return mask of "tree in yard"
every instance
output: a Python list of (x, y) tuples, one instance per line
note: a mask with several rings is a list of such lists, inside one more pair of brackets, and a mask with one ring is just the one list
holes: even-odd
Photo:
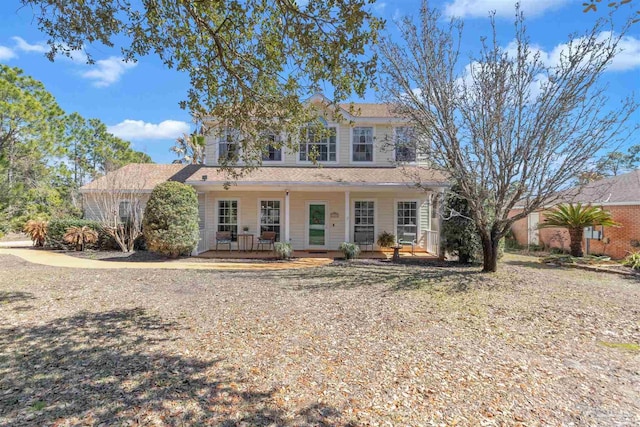
[(99, 236), (98, 232), (94, 230), (88, 226), (82, 226), (80, 227), (72, 227), (68, 228), (63, 237), (65, 242), (75, 246), (76, 251), (84, 251), (86, 244), (97, 243)]
[(628, 172), (636, 168), (640, 162), (640, 145), (631, 146), (626, 153), (618, 151), (609, 152), (597, 161), (596, 166), (596, 171), (604, 176), (617, 176), (618, 174)]
[(176, 139), (176, 144), (171, 147), (171, 151), (175, 153), (178, 157), (177, 162), (184, 164), (204, 164), (205, 144), (205, 138), (203, 134), (196, 131), (190, 135), (184, 134), (180, 137)]
[(95, 188), (85, 194), (85, 204), (94, 214), (106, 233), (110, 235), (123, 252), (130, 252), (134, 250), (135, 242), (142, 234), (142, 224), (144, 209), (144, 191), (147, 178), (144, 170), (141, 165), (133, 163), (123, 167), (118, 170), (108, 174), (95, 181)]
[[(633, 0), (622, 0), (618, 1), (607, 1), (606, 6), (612, 10), (617, 10), (626, 5), (632, 7)], [(582, 5), (584, 13), (594, 12), (598, 12), (598, 4), (603, 0), (590, 0), (587, 2), (583, 2)], [(640, 10), (636, 10), (635, 12), (632, 12), (631, 23), (635, 23), (640, 22)]]
[[(4, 228), (10, 220), (22, 219), (26, 221), (28, 217), (48, 213), (61, 207), (62, 201), (58, 192), (52, 185), (54, 159), (62, 156), (64, 152), (58, 143), (62, 128), (63, 112), (57, 104), (53, 96), (47, 91), (42, 83), (24, 74), (21, 69), (0, 64), (0, 228)], [(13, 224), (21, 228), (24, 224)]]
[(446, 198), (444, 209), (444, 219), (442, 226), (443, 249), (458, 257), (459, 262), (465, 264), (476, 260), (475, 258), (480, 251), (481, 245), (475, 222), (471, 218), (471, 214), (468, 201), (459, 196), (459, 188), (454, 185)]
[[(629, 137), (625, 122), (636, 110), (637, 104), (627, 99), (616, 109), (607, 109), (606, 89), (598, 82), (617, 52), (621, 34), (603, 32), (604, 22), (600, 21), (581, 37), (571, 36), (557, 59), (553, 62), (528, 40), (523, 15), (518, 11), (515, 26), (515, 38), (506, 48), (499, 45), (495, 21), (491, 19), (491, 36), (483, 41), (478, 55), (465, 65), (460, 56), (459, 49), (463, 23), (455, 18), (444, 25), (438, 13), (423, 2), (418, 25), (405, 18), (400, 24), (404, 45), (387, 39), (380, 46), (383, 77), (383, 92), (397, 113), (414, 123), (419, 152), (431, 161), (430, 167), (443, 171), (459, 186), (460, 196), (468, 202), (472, 218), (479, 232), (483, 249), (483, 272), (497, 271), (499, 240), (506, 235), (514, 222), (543, 206), (558, 200), (560, 191), (585, 170), (598, 151), (608, 144), (616, 147)], [(509, 211), (517, 204), (524, 210), (509, 218)]]
[(198, 201), (196, 192), (192, 187), (182, 183), (169, 181), (160, 184), (155, 187), (145, 209), (143, 227), (145, 239), (149, 250), (155, 252), (175, 258), (183, 254), (188, 254), (196, 247), (199, 237), (199, 230)]
[(545, 220), (539, 226), (539, 228), (566, 228), (570, 236), (570, 252), (572, 256), (579, 257), (583, 256), (582, 244), (584, 228), (588, 227), (601, 225), (602, 226), (617, 227), (621, 225), (614, 221), (610, 213), (598, 207), (587, 205), (584, 206), (580, 203), (573, 204), (561, 204), (545, 213)]
[[(106, 0), (88, 0), (80, 2), (64, 2), (49, 0), (21, 0), (23, 4), (32, 7), (40, 30), (48, 36), (51, 49), (47, 56), (52, 60), (59, 54), (73, 55), (73, 52), (95, 44), (113, 47), (118, 43), (126, 61), (135, 60), (151, 53), (159, 56), (166, 66), (190, 75), (190, 88), (181, 106), (199, 117), (214, 117), (220, 126), (240, 131), (242, 160), (249, 165), (257, 160), (268, 140), (259, 136), (268, 131), (293, 135), (301, 126), (317, 118), (313, 110), (300, 101), (326, 83), (333, 88), (332, 100), (336, 103), (355, 93), (362, 97), (376, 75), (376, 57), (367, 52), (368, 45), (376, 42), (384, 21), (373, 15), (370, 4), (375, 0), (311, 0), (307, 2), (292, 0), (223, 0), (216, 1), (159, 0), (135, 2)], [(88, 52), (88, 61), (94, 60)]]

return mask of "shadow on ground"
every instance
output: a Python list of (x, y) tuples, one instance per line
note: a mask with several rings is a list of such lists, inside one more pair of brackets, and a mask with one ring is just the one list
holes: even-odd
[(338, 289), (349, 289), (382, 285), (386, 291), (402, 291), (424, 289), (436, 289), (441, 292), (452, 293), (465, 292), (474, 286), (485, 285), (492, 283), (489, 276), (480, 273), (479, 267), (461, 265), (454, 263), (449, 263), (442, 266), (425, 264), (420, 266), (399, 264), (377, 261), (363, 260), (350, 263), (346, 262), (336, 262), (330, 265), (319, 268), (292, 270), (284, 272), (265, 272), (260, 275), (266, 281), (282, 282), (286, 287), (298, 290), (315, 291)]
[(253, 425), (337, 425), (340, 413), (332, 407), (312, 406), (287, 417), (273, 402), (273, 390), (254, 390), (243, 386), (241, 375), (226, 368), (223, 360), (207, 360), (185, 357), (159, 350), (180, 334), (179, 326), (137, 309), (84, 314), (58, 319), (40, 326), (1, 328), (0, 333), (0, 426), (61, 424), (74, 425), (178, 425), (209, 424), (226, 426)]

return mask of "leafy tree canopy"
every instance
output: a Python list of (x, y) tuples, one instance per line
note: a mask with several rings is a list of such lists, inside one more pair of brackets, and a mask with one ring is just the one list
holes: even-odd
[[(597, 12), (603, 0), (590, 0), (582, 3), (583, 11), (584, 13)], [(633, 0), (622, 0), (618, 1), (607, 1), (602, 5), (606, 5), (609, 9), (613, 10), (617, 10), (626, 5), (633, 8)], [(640, 10), (635, 10), (632, 14), (631, 18), (631, 22), (634, 23), (640, 22)]]
[(120, 48), (125, 60), (135, 60), (151, 53), (158, 55), (165, 65), (189, 74), (190, 87), (181, 107), (187, 108), (197, 117), (214, 117), (226, 127), (239, 130), (246, 137), (242, 142), (246, 163), (256, 159), (261, 152), (262, 134), (269, 130), (293, 130), (313, 119), (313, 114), (300, 100), (327, 83), (333, 90), (333, 101), (342, 101), (354, 93), (362, 95), (373, 82), (376, 68), (376, 56), (367, 53), (367, 46), (377, 40), (384, 21), (373, 16), (368, 6), (376, 0), (310, 0), (304, 3), (293, 0), (230, 0), (208, 1), (174, 0), (89, 0), (74, 2), (61, 2), (57, 0), (22, 0), (23, 4), (32, 6), (39, 27), (49, 38), (50, 51), (47, 55), (52, 61), (58, 53), (70, 55), (88, 45), (97, 44)]
[(149, 156), (132, 149), (129, 143), (108, 133), (105, 124), (96, 119), (87, 120), (76, 113), (66, 115), (42, 83), (23, 73), (21, 69), (0, 64), (0, 232), (10, 228), (19, 230), (27, 219), (40, 216), (62, 215), (78, 212), (77, 189), (89, 180), (125, 164), (135, 162), (151, 162)]

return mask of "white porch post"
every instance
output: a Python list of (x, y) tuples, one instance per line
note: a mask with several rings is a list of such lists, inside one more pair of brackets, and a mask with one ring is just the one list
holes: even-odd
[(350, 242), (350, 191), (345, 191), (345, 230), (344, 241), (346, 242)]
[(290, 195), (289, 190), (285, 190), (285, 213), (285, 223), (284, 238), (284, 242), (290, 243)]
[(437, 208), (438, 208), (437, 217), (438, 215), (438, 240), (437, 255), (440, 259), (444, 259), (445, 253), (443, 246), (443, 237), (442, 239), (443, 231), (443, 224), (444, 206), (446, 193), (445, 190), (441, 190), (439, 194), (440, 195)]

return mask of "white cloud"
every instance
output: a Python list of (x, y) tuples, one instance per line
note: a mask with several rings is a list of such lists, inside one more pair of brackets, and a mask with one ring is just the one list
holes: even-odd
[(108, 131), (113, 134), (123, 139), (132, 140), (155, 139), (173, 139), (178, 137), (185, 133), (189, 133), (190, 129), (189, 123), (183, 121), (167, 120), (161, 122), (157, 124), (147, 123), (141, 120), (135, 120), (127, 119), (116, 125), (108, 126)]
[[(469, 17), (473, 18), (482, 17), (488, 17), (490, 11), (495, 11), (497, 17), (504, 18), (510, 18), (515, 17), (515, 0), (453, 0), (445, 5), (444, 12), (445, 16)], [(549, 10), (556, 9), (569, 2), (569, 0), (519, 0), (521, 11), (528, 17), (532, 17), (540, 15)]]
[(30, 52), (43, 53), (47, 52), (49, 49), (45, 43), (39, 43), (31, 44), (27, 42), (22, 38), (17, 36), (11, 37), (16, 43), (16, 49), (20, 51), (26, 52)]
[(94, 65), (90, 65), (91, 69), (81, 74), (82, 77), (87, 79), (94, 80), (94, 86), (99, 87), (106, 87), (118, 81), (123, 74), (128, 70), (136, 66), (136, 63), (128, 62), (123, 61), (121, 58), (113, 56), (106, 59), (96, 61)]
[(375, 10), (379, 12), (383, 11), (387, 5), (387, 3), (385, 2), (376, 2), (373, 7), (374, 9)]
[[(618, 52), (607, 69), (609, 71), (626, 71), (640, 67), (640, 39), (630, 36), (624, 36), (620, 41), (618, 45)], [(532, 46), (532, 54), (539, 54), (542, 61), (546, 66), (553, 67), (559, 65), (562, 57), (567, 54), (569, 45), (566, 43), (556, 45), (551, 51), (546, 51), (538, 46)], [(506, 48), (506, 52), (511, 56), (517, 55), (517, 44), (513, 40)], [(611, 37), (611, 32), (606, 31), (598, 34), (596, 41), (603, 42)], [(580, 39), (575, 39), (574, 45), (580, 42)]]
[(11, 49), (7, 47), (3, 46), (0, 45), (0, 61), (6, 61), (16, 57), (16, 56), (15, 52)]

